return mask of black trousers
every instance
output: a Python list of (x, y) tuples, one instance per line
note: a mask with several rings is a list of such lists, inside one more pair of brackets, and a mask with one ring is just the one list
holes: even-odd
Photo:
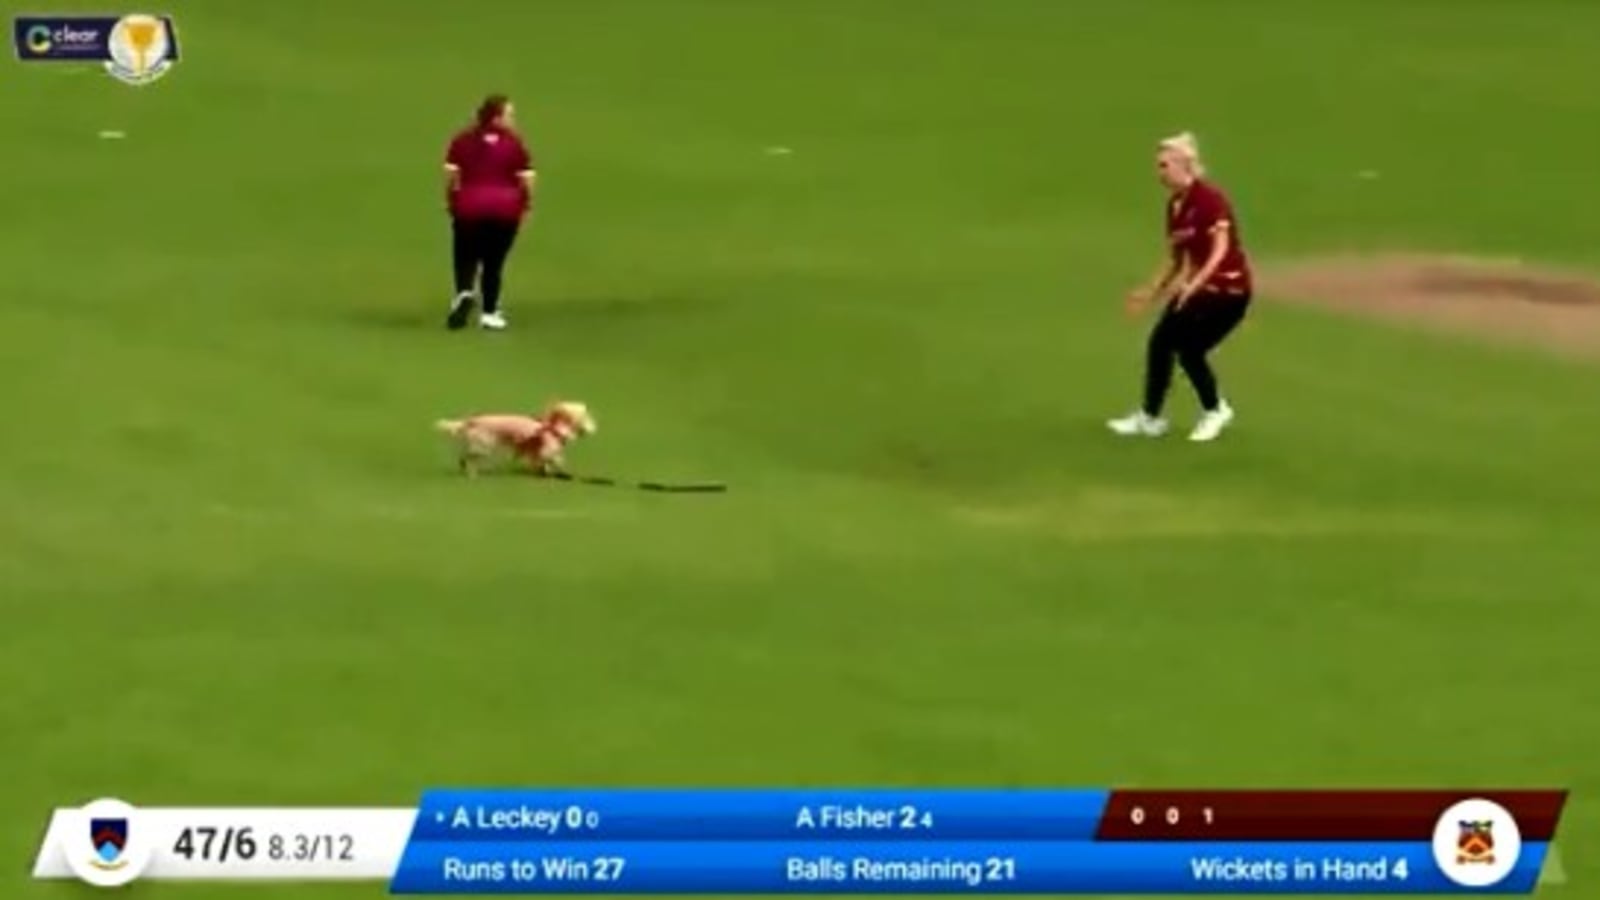
[(519, 226), (515, 221), (465, 220), (457, 218), (452, 220), (454, 280), (457, 294), (472, 292), (475, 287), (480, 287), (484, 313), (493, 313), (498, 310), (503, 282), (504, 266), (517, 237)]
[(1202, 407), (1208, 411), (1217, 409), (1220, 403), (1217, 381), (1207, 357), (1244, 319), (1250, 303), (1249, 294), (1200, 293), (1192, 296), (1180, 309), (1168, 304), (1150, 334), (1147, 351), (1144, 404), (1143, 411), (1152, 416), (1159, 416), (1170, 388), (1175, 363), (1181, 366), (1195, 390)]

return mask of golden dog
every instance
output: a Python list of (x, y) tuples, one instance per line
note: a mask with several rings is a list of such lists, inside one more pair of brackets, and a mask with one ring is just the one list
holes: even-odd
[(456, 438), (459, 446), (459, 464), (461, 472), (469, 477), (477, 474), (481, 465), (497, 451), (507, 451), (531, 466), (537, 474), (549, 476), (565, 473), (564, 451), (570, 443), (597, 432), (597, 422), (584, 403), (558, 402), (538, 416), (512, 413), (479, 414), (459, 419), (441, 419), (434, 424), (436, 428)]

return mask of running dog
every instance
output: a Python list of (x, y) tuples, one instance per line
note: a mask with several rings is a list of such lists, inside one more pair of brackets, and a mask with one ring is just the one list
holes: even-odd
[(437, 429), (454, 437), (459, 445), (459, 466), (462, 474), (471, 477), (478, 474), (483, 463), (497, 451), (508, 451), (516, 458), (526, 463), (540, 476), (565, 475), (564, 451), (573, 441), (597, 432), (597, 422), (584, 403), (558, 401), (540, 415), (509, 413), (480, 414), (458, 419), (441, 419), (434, 424)]

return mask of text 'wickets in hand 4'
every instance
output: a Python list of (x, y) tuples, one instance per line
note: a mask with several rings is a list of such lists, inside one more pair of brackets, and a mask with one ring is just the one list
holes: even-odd
[(1409, 864), (1405, 857), (1378, 856), (1369, 858), (1325, 857), (1319, 859), (1267, 860), (1237, 856), (1232, 858), (1202, 857), (1192, 860), (1191, 867), (1196, 882), (1241, 885), (1273, 883), (1353, 885), (1403, 883), (1410, 877)]

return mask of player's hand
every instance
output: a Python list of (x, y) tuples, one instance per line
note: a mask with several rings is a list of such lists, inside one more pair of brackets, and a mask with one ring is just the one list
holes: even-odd
[(1178, 288), (1173, 294), (1172, 298), (1172, 302), (1175, 309), (1181, 309), (1197, 291), (1199, 286), (1193, 283), (1187, 283)]
[(1154, 298), (1155, 291), (1147, 286), (1142, 286), (1129, 292), (1125, 300), (1125, 312), (1131, 317), (1136, 317), (1144, 313), (1150, 306)]

